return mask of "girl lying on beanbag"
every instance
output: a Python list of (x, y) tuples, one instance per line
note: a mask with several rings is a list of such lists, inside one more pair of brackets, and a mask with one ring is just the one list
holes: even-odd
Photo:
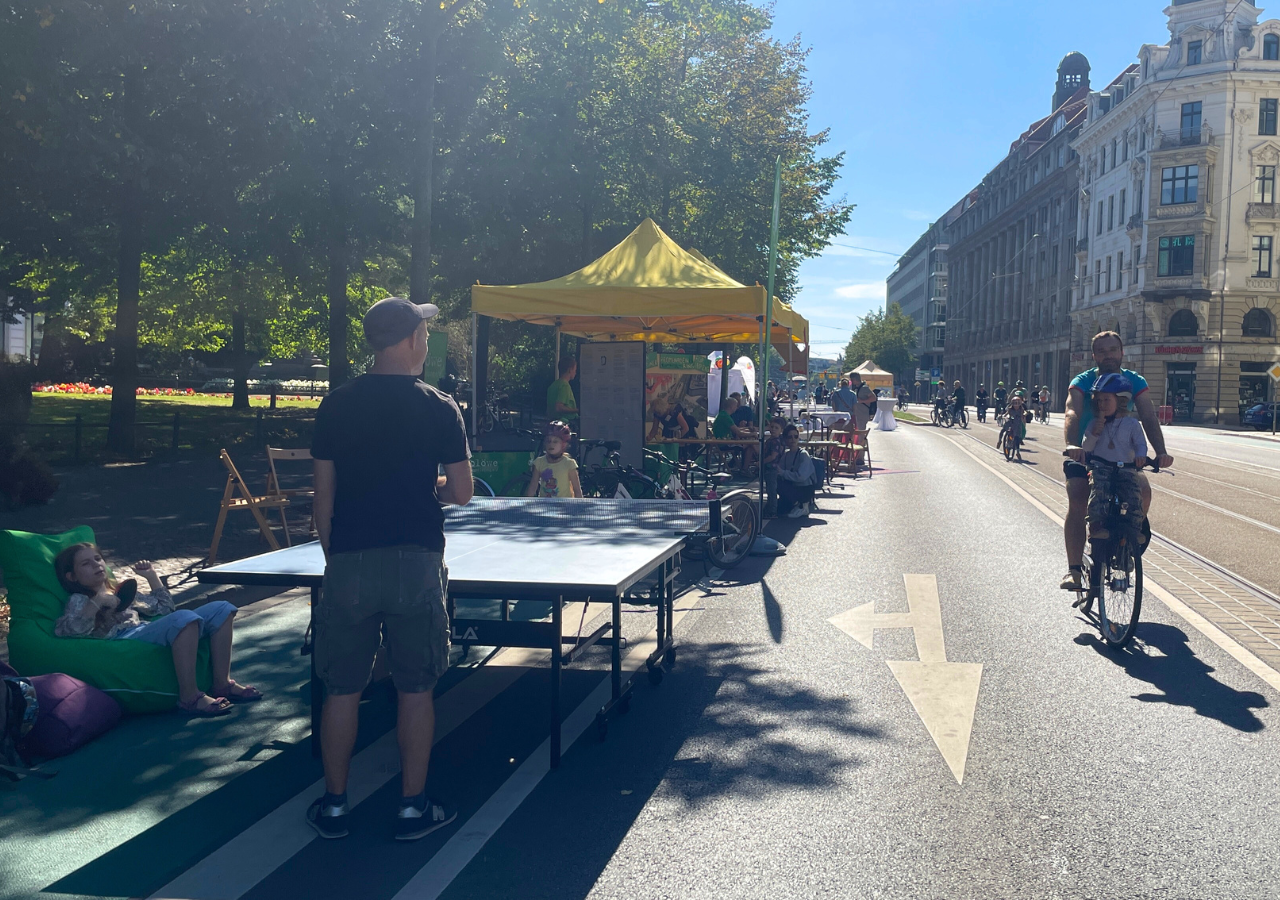
[[(55, 624), (56, 636), (140, 640), (171, 648), (179, 689), (179, 710), (202, 716), (220, 716), (229, 712), (233, 703), (259, 701), (263, 695), (253, 687), (240, 685), (230, 678), (230, 666), (235, 606), (225, 601), (213, 601), (195, 609), (175, 610), (173, 601), (148, 560), (139, 561), (132, 568), (148, 580), (150, 593), (137, 596), (137, 582), (130, 578), (116, 585), (108, 577), (106, 565), (96, 544), (84, 542), (67, 547), (55, 558), (55, 569), (59, 582), (70, 595), (62, 616)], [(199, 638), (209, 636), (213, 677), (212, 696), (198, 690), (196, 676), (196, 659)]]

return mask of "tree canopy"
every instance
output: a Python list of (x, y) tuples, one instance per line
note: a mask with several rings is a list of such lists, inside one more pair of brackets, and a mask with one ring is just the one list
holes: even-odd
[[(76, 345), (83, 360), (109, 361), (113, 385), (112, 445), (127, 449), (139, 366), (168, 371), (189, 354), (215, 355), (233, 369), (242, 392), (252, 362), (270, 356), (318, 355), (338, 383), (364, 361), (355, 322), (372, 301), (393, 292), (440, 304), (445, 328), (467, 319), (470, 284), (535, 282), (580, 268), (650, 215), (681, 244), (701, 251), (748, 285), (766, 280), (773, 158), (785, 159), (778, 295), (794, 300), (799, 265), (842, 231), (851, 207), (831, 196), (842, 159), (822, 152), (828, 134), (809, 127), (804, 47), (770, 37), (770, 8), (747, 0), (252, 0), (208, 4), (182, 0), (50, 0), (45, 4), (0, 5), (0, 299), (17, 309), (45, 312), (50, 356)], [(550, 380), (551, 332), (510, 323), (494, 323), (495, 367), (509, 385)]]
[(876, 310), (862, 318), (844, 353), (844, 359), (849, 366), (856, 366), (869, 359), (885, 370), (901, 378), (911, 374), (917, 360), (914, 351), (917, 346), (917, 329), (914, 320), (903, 312), (898, 303), (891, 303), (886, 310)]

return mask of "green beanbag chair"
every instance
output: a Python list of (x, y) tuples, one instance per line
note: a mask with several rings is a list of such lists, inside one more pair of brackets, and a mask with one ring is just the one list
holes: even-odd
[[(24, 676), (61, 673), (75, 677), (109, 694), (129, 713), (163, 712), (175, 708), (179, 696), (170, 648), (136, 640), (108, 640), (89, 638), (65, 638), (54, 635), (55, 622), (61, 615), (68, 595), (59, 584), (52, 564), (60, 550), (77, 542), (94, 542), (94, 531), (85, 525), (59, 535), (44, 535), (15, 531), (0, 531), (0, 563), (11, 613), (9, 641), (10, 664)], [(208, 640), (202, 639), (197, 657), (197, 682), (202, 690), (209, 690), (211, 681)]]

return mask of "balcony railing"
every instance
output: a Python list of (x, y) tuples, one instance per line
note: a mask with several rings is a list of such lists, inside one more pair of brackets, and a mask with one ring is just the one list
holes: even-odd
[(1208, 145), (1213, 143), (1213, 135), (1211, 127), (1207, 125), (1203, 125), (1198, 128), (1182, 128), (1174, 132), (1166, 133), (1157, 128), (1156, 143), (1160, 150), (1176, 149), (1182, 147), (1202, 145)]

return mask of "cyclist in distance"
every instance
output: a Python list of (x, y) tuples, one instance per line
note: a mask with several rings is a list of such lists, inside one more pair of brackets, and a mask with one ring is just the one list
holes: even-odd
[(999, 381), (994, 392), (995, 410), (997, 418), (1003, 416), (1007, 403), (1008, 394), (1003, 381)]
[(952, 395), (952, 413), (953, 421), (958, 422), (964, 421), (965, 409), (967, 398), (967, 392), (958, 379), (954, 383)]
[(985, 423), (986, 419), (986, 411), (989, 405), (989, 396), (984, 384), (980, 385), (975, 393), (975, 404), (978, 421)]
[[(1172, 466), (1174, 461), (1168, 454), (1163, 434), (1144, 378), (1136, 372), (1123, 368), (1124, 347), (1121, 337), (1116, 332), (1101, 332), (1093, 338), (1092, 347), (1095, 367), (1076, 376), (1070, 384), (1064, 419), (1064, 438), (1068, 447), (1064, 468), (1069, 505), (1064, 527), (1064, 537), (1069, 569), (1061, 584), (1064, 590), (1078, 591), (1083, 579), (1082, 565), (1086, 536), (1086, 519), (1089, 490), (1088, 471), (1084, 464), (1085, 451), (1080, 446), (1093, 417), (1092, 404), (1087, 400), (1100, 376), (1119, 373), (1126, 377), (1132, 387), (1131, 409), (1136, 415), (1162, 469)], [(1151, 488), (1145, 474), (1136, 473), (1144, 517), (1150, 510)]]

